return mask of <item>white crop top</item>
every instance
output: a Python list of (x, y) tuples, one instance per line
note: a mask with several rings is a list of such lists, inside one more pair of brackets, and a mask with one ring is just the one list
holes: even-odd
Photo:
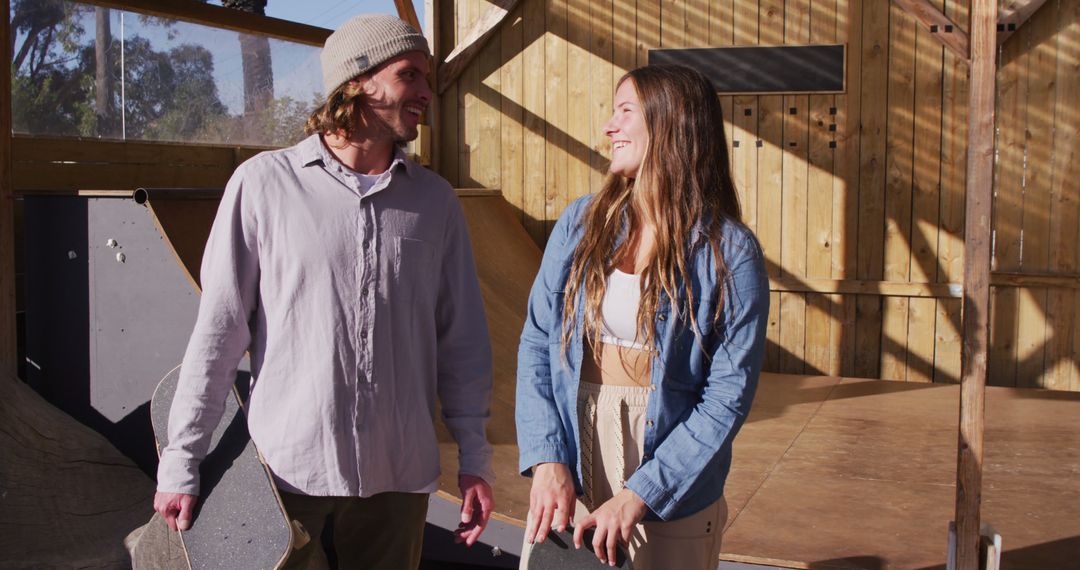
[(601, 305), (602, 329), (600, 339), (602, 343), (641, 350), (646, 347), (639, 341), (640, 335), (637, 330), (637, 315), (640, 302), (640, 275), (629, 274), (616, 269), (607, 278), (605, 294)]

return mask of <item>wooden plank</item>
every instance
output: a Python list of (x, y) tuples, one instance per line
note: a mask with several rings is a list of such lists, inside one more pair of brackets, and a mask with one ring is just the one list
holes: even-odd
[(960, 298), (962, 285), (958, 283), (915, 283), (904, 281), (875, 281), (805, 278), (784, 277), (770, 279), (770, 290), (785, 292), (824, 293), (835, 293), (849, 295), (870, 295), (892, 297), (947, 298)]
[(421, 31), (422, 29), (413, 4), (412, 0), (394, 0), (394, 2), (399, 18), (407, 23), (417, 31)]
[[(708, 37), (706, 45), (715, 46), (727, 46), (735, 44), (735, 23), (734, 19), (735, 13), (735, 0), (711, 0), (705, 4), (708, 9)], [(756, 0), (752, 0), (746, 4), (756, 4)]]
[(567, 0), (550, 0), (547, 4), (547, 33), (545, 37), (546, 61), (546, 139), (545, 230), (548, 234), (567, 200), (569, 182), (567, 178), (569, 141), (567, 84), (568, 78), (568, 25)]
[(685, 46), (692, 48), (705, 48), (710, 46), (710, 29), (711, 25), (710, 0), (686, 0), (685, 9), (685, 26), (686, 32)]
[(492, 41), (483, 47), (476, 58), (476, 65), (478, 73), (477, 95), (479, 111), (477, 115), (479, 138), (471, 153), (478, 155), (476, 180), (484, 187), (501, 187), (502, 157), (501, 130), (502, 116), (502, 75), (500, 71), (502, 56), (500, 43)]
[[(962, 282), (963, 272), (964, 198), (967, 154), (967, 109), (968, 75), (967, 63), (950, 51), (944, 51), (943, 115), (942, 179), (938, 253), (939, 281)], [(968, 21), (968, 2), (947, 2), (945, 11), (954, 21)]]
[[(832, 268), (831, 278), (843, 279), (856, 277), (859, 215), (859, 124), (861, 119), (862, 59), (862, 20), (863, 2), (856, 0), (837, 0), (837, 41), (847, 44), (847, 92), (836, 96), (835, 113), (830, 109), (830, 122), (834, 126), (833, 197), (832, 234), (831, 238)], [(840, 304), (835, 306), (831, 345), (836, 347), (837, 374), (852, 376), (856, 374), (854, 366), (856, 353), (857, 323), (856, 297), (839, 295), (830, 297)]]
[(322, 47), (332, 30), (265, 16), (205, 3), (195, 0), (84, 0), (88, 3), (106, 7), (128, 10), (151, 16), (188, 22), (216, 28), (232, 30), (243, 33), (250, 33)]
[(637, 27), (638, 11), (635, 0), (613, 0), (611, 25), (612, 29), (612, 62), (614, 67), (612, 74), (613, 83), (611, 92), (614, 93), (615, 83), (626, 73), (637, 66), (637, 41), (638, 31)]
[(1046, 0), (1009, 0), (1003, 3), (998, 20), (997, 42), (1000, 47), (1047, 2)]
[[(616, 70), (614, 37), (616, 33), (614, 15), (615, 6), (613, 0), (596, 0), (591, 3), (591, 32), (589, 40), (590, 64), (590, 96), (591, 104), (588, 148), (590, 152), (589, 167), (589, 181), (586, 190), (594, 193), (601, 191), (606, 175), (610, 154), (610, 140), (604, 132), (604, 126), (612, 115), (612, 102), (615, 89), (615, 82), (624, 72)], [(620, 58), (626, 58), (627, 51), (620, 51)], [(621, 22), (618, 27), (622, 28), (625, 24)]]
[[(457, 82), (459, 100), (458, 109), (459, 116), (458, 120), (459, 140), (458, 154), (459, 172), (459, 184), (463, 186), (482, 186), (478, 173), (479, 169), (480, 123), (480, 75), (479, 66), (474, 63), (466, 68)], [(478, 16), (481, 3), (487, 0), (462, 0), (455, 3), (458, 9), (457, 26), (458, 37), (462, 37)]]
[(649, 50), (661, 47), (661, 0), (650, 0), (637, 3), (636, 10), (637, 43), (635, 67), (647, 65)]
[(660, 47), (671, 48), (686, 47), (687, 35), (687, 0), (655, 0), (660, 6)]
[[(770, 277), (779, 278), (784, 276), (781, 254), (781, 229), (780, 216), (774, 214), (782, 210), (783, 176), (783, 96), (759, 96), (758, 101), (758, 139), (754, 143), (757, 150), (758, 211), (774, 213), (768, 216), (759, 216), (756, 231), (768, 262)], [(760, 0), (758, 19), (758, 37), (761, 44), (777, 45), (784, 42), (784, 2), (780, 0)], [(781, 309), (782, 295), (774, 292), (771, 296), (769, 327), (767, 332), (770, 348), (766, 355), (767, 370), (781, 370), (781, 364), (788, 361), (786, 347), (781, 349), (783, 326)]]
[(962, 341), (960, 328), (962, 299), (939, 299), (936, 306), (937, 315), (935, 321), (935, 348), (934, 365), (935, 369), (934, 382), (959, 383), (961, 376), (961, 353)]
[[(1025, 28), (1015, 41), (1003, 45), (998, 72), (997, 124), (998, 132), (995, 193), (993, 214), (995, 235), (993, 259), (995, 270), (1019, 271), (1021, 257), (1026, 141), (1027, 104), (1028, 82), (1027, 77), (1029, 53), (1026, 47), (1030, 42), (1030, 28)], [(1011, 287), (996, 287), (992, 290), (990, 346), (988, 384), (996, 386), (1015, 386), (1017, 380), (1018, 290)]]
[(523, 133), (524, 109), (521, 103), (524, 97), (523, 60), (523, 21), (521, 15), (523, 10), (519, 8), (515, 11), (510, 20), (499, 32), (503, 63), (500, 71), (501, 103), (500, 137), (501, 141), (501, 159), (500, 186), (508, 202), (520, 211), (525, 199)]
[[(807, 249), (808, 155), (808, 111), (809, 103), (807, 95), (783, 96), (782, 198), (781, 207), (781, 262), (785, 276), (805, 278), (807, 269)], [(783, 294), (781, 298), (781, 345), (785, 352), (781, 359), (781, 371), (791, 373), (803, 373), (804, 369), (807, 330), (806, 297), (800, 294)], [(809, 42), (809, 0), (799, 0), (785, 3), (784, 22), (784, 43), (803, 44)]]
[[(809, 95), (808, 100), (808, 125), (809, 129), (806, 234), (806, 274), (808, 278), (832, 278), (832, 246), (834, 190), (833, 175), (834, 150), (830, 144), (832, 138), (830, 109), (836, 108), (835, 95)], [(833, 319), (828, 297), (808, 294), (806, 317), (806, 354), (808, 369), (833, 373), (834, 356), (840, 349), (839, 343), (835, 344), (832, 329), (841, 325)], [(814, 44), (831, 44), (837, 42), (837, 0), (814, 0), (810, 6), (809, 25), (809, 41)]]
[[(863, 3), (862, 33), (861, 126), (859, 145), (858, 223), (855, 276), (861, 280), (882, 280), (884, 251), (883, 246), (886, 133), (888, 110), (889, 15), (890, 7), (886, 2)], [(863, 377), (877, 377), (880, 366), (881, 338), (881, 300), (861, 295), (857, 298), (856, 355), (856, 375)]]
[(12, 184), (22, 194), (33, 194), (38, 192), (73, 191), (82, 188), (90, 188), (104, 190), (130, 190), (137, 187), (173, 187), (177, 188), (224, 187), (234, 170), (233, 165), (172, 167), (168, 168), (150, 164), (90, 164), (86, 163), (64, 164), (33, 163), (29, 164), (16, 164)]
[(976, 570), (979, 566), (980, 511), (981, 505), (985, 399), (989, 322), (992, 186), (994, 150), (995, 72), (995, 29), (997, 9), (995, 0), (971, 0), (971, 39), (967, 190), (966, 195), (964, 284), (966, 305), (963, 314), (963, 346), (958, 455), (956, 475), (956, 560), (958, 570)]
[[(939, 282), (958, 282), (963, 280), (964, 187), (966, 168), (968, 63), (948, 50), (944, 50), (943, 58), (941, 181), (937, 261)], [(939, 302), (937, 325), (938, 346), (935, 361), (938, 371), (957, 383), (961, 376), (961, 301)], [(946, 15), (955, 21), (968, 21), (968, 2), (946, 2)]]
[[(937, 250), (939, 228), (941, 153), (941, 114), (943, 79), (943, 48), (923, 29), (918, 29), (916, 36), (915, 88), (912, 186), (912, 220), (910, 248), (911, 256), (909, 279), (916, 282), (934, 282), (938, 277)], [(937, 304), (933, 301), (913, 300), (909, 304), (907, 345), (910, 353), (908, 361), (908, 380), (926, 382), (935, 381)], [(941, 9), (943, 0), (934, 0), (934, 6)]]
[(968, 34), (958, 26), (928, 0), (892, 0), (895, 4), (913, 17), (924, 28), (932, 33), (934, 38), (960, 58), (968, 59), (970, 51)]
[(523, 9), (523, 87), (524, 127), (523, 132), (524, 166), (524, 199), (521, 205), (524, 225), (534, 241), (542, 247), (546, 240), (546, 196), (545, 192), (546, 168), (545, 113), (546, 61), (545, 30), (546, 26), (546, 0), (526, 0)]
[[(733, 97), (730, 117), (732, 146), (731, 156), (733, 176), (736, 186), (739, 191), (744, 221), (753, 231), (758, 232), (758, 205), (761, 198), (758, 186), (758, 105), (758, 97), (750, 95)], [(733, 27), (732, 41), (736, 45), (748, 45), (756, 43), (758, 38), (758, 0), (734, 2)]]
[(561, 212), (570, 201), (589, 192), (591, 152), (593, 106), (591, 97), (592, 57), (590, 53), (591, 17), (590, 0), (567, 0), (566, 63), (566, 118), (565, 129), (569, 148), (574, 149), (567, 153), (566, 170), (566, 185), (558, 200), (557, 211)]
[[(1056, 22), (1054, 37), (1046, 41), (1057, 41), (1059, 54), (1054, 81), (1057, 91), (1054, 126), (1050, 217), (1049, 221), (1052, 253), (1049, 262), (1050, 271), (1057, 273), (1076, 273), (1078, 266), (1078, 227), (1080, 223), (1080, 188), (1077, 183), (1080, 178), (1080, 120), (1076, 112), (1077, 95), (1080, 91), (1080, 61), (1075, 52), (1080, 43), (1080, 2), (1069, 2), (1061, 5), (1060, 11), (1048, 9), (1039, 12), (1032, 24), (1039, 20), (1048, 19)], [(1076, 312), (1074, 290), (1050, 290), (1047, 299), (1047, 341), (1043, 387), (1068, 390), (1078, 372), (1073, 354)]]
[[(520, 0), (489, 0), (490, 4), (484, 13), (472, 22), (470, 27), (439, 68), (438, 93), (443, 93), (463, 72), (487, 44), (517, 5)], [(394, 0), (399, 6), (400, 14), (400, 3), (410, 3), (410, 0)]]
[(992, 291), (990, 313), (991, 321), (988, 384), (995, 386), (1017, 386), (1017, 361), (1019, 289), (1014, 287), (995, 287)]
[[(6, 95), (0, 106), (0, 369), (1, 383), (10, 383), (16, 376), (18, 367), (17, 356), (16, 306), (15, 299), (15, 220), (14, 213), (11, 128), (12, 124), (10, 97), (11, 89), (11, 73), (0, 73), (0, 92)], [(0, 0), (0, 7), (5, 15), (0, 23), (0, 37), (11, 38), (10, 19), (10, 0)], [(2, 48), (3, 61), (12, 62), (12, 43), (4, 40)]]
[[(1027, 97), (1025, 131), (1027, 167), (1024, 174), (1025, 184), (1021, 223), (1022, 235), (1021, 270), (1025, 272), (1049, 272), (1053, 245), (1050, 218), (1053, 212), (1053, 183), (1054, 133), (1053, 114), (1046, 112), (1059, 104), (1055, 78), (1059, 58), (1057, 42), (1045, 38), (1052, 38), (1057, 27), (1053, 12), (1044, 12), (1026, 27), (1024, 33), (1030, 30), (1031, 44), (1027, 51)], [(1046, 364), (1047, 339), (1054, 333), (1047, 326), (1046, 317), (1048, 313), (1048, 289), (1036, 288), (1021, 292), (1017, 328), (1017, 384), (1023, 386), (1042, 385)]]
[[(438, 138), (439, 160), (437, 164), (438, 173), (455, 186), (461, 186), (463, 182), (460, 175), (459, 146), (462, 142), (460, 125), (463, 118), (459, 108), (460, 104), (458, 85), (455, 83), (437, 98), (439, 123), (438, 130), (435, 134)], [(453, 46), (458, 33), (458, 12), (462, 3), (442, 0), (438, 0), (438, 17), (434, 24), (439, 28), (437, 54), (446, 53)]]
[(767, 338), (766, 347), (766, 351), (764, 359), (764, 370), (772, 371), (779, 369), (781, 351), (780, 344), (780, 327), (781, 293), (775, 292), (771, 292), (769, 314), (766, 333)]
[[(888, 108), (886, 138), (885, 187), (884, 209), (885, 219), (883, 276), (887, 281), (905, 281), (910, 279), (911, 253), (913, 148), (914, 120), (916, 33), (918, 28), (899, 6), (893, 4), (890, 15), (890, 44), (888, 78)], [(905, 299), (885, 299), (884, 303), (881, 378), (893, 380), (906, 380), (909, 325), (909, 302)]]

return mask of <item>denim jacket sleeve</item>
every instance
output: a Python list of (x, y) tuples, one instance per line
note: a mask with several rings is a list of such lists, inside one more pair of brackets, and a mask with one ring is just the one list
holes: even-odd
[(709, 479), (710, 470), (719, 468), (722, 452), (730, 453), (732, 443), (750, 409), (762, 363), (769, 306), (769, 286), (762, 253), (755, 239), (749, 236), (729, 250), (738, 253), (730, 258), (728, 282), (720, 325), (715, 325), (711, 346), (706, 346), (707, 373), (700, 399), (683, 421), (677, 423), (628, 481), (626, 486), (638, 494), (661, 519), (668, 520), (679, 511), (681, 501)]
[(580, 200), (567, 208), (557, 222), (549, 238), (539, 272), (531, 289), (526, 317), (519, 345), (516, 392), (516, 409), (515, 413), (519, 454), (519, 472), (530, 476), (532, 467), (540, 463), (554, 462), (572, 465), (569, 441), (572, 435), (568, 433), (557, 407), (551, 367), (551, 345), (560, 342), (561, 324), (561, 307), (557, 304), (558, 296), (565, 284), (565, 272), (571, 252), (567, 251), (570, 235), (577, 222)]

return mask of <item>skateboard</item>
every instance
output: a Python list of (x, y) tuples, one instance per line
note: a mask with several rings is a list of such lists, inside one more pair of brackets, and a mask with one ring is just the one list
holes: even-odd
[[(191, 529), (179, 533), (184, 553), (191, 570), (218, 568), (281, 568), (292, 549), (294, 541), (293, 526), (288, 519), (272, 477), (248, 433), (244, 404), (249, 392), (250, 378), (246, 360), (237, 374), (231, 397), (227, 397), (221, 422), (214, 431), (209, 452), (200, 467), (201, 492), (195, 508)], [(168, 418), (179, 378), (180, 367), (176, 366), (160, 381), (151, 401), (151, 415), (158, 453), (167, 445)]]
[(616, 563), (613, 567), (598, 560), (592, 546), (593, 528), (585, 531), (583, 548), (579, 550), (575, 548), (573, 540), (574, 530), (568, 526), (566, 531), (562, 532), (552, 529), (543, 543), (534, 543), (527, 564), (527, 570), (592, 570), (616, 568), (627, 570), (632, 570), (632, 566), (625, 549), (621, 544), (617, 546), (616, 555)]

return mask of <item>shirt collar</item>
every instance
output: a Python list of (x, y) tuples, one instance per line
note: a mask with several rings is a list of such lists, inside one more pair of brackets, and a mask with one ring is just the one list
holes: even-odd
[[(304, 167), (320, 164), (325, 167), (339, 162), (326, 148), (320, 134), (316, 133), (309, 136), (297, 145), (301, 162)], [(408, 175), (413, 176), (415, 165), (405, 154), (401, 148), (395, 146), (392, 161), (389, 168), (392, 176), (395, 170), (402, 166)]]

